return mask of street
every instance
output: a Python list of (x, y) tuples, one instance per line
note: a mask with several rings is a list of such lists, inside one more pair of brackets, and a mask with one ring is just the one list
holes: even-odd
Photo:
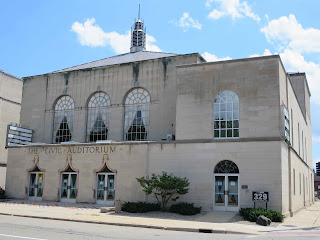
[(184, 240), (221, 239), (235, 240), (242, 239), (261, 239), (265, 240), (282, 239), (320, 239), (319, 233), (314, 232), (310, 234), (304, 233), (297, 233), (297, 235), (291, 235), (275, 234), (268, 236), (241, 235), (227, 234), (196, 233), (177, 231), (172, 231), (153, 229), (129, 227), (124, 227), (101, 224), (84, 223), (80, 223), (65, 221), (47, 220), (21, 217), (7, 216), (0, 215), (0, 239), (3, 240), (22, 239), (37, 240), (60, 240), (65, 239), (69, 240), (78, 239), (76, 240), (90, 239), (101, 240), (99, 239), (122, 240), (167, 239)]

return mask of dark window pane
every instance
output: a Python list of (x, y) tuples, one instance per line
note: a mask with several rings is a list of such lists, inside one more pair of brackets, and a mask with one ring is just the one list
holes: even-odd
[(234, 137), (239, 137), (239, 131), (240, 130), (236, 129), (234, 131)]
[(219, 130), (214, 130), (214, 137), (219, 137)]
[(227, 137), (232, 137), (232, 130), (227, 130)]
[(235, 128), (239, 128), (239, 121), (238, 120), (234, 120), (233, 123), (233, 127)]
[(220, 131), (221, 136), (219, 137), (226, 137), (226, 130), (220, 130)]

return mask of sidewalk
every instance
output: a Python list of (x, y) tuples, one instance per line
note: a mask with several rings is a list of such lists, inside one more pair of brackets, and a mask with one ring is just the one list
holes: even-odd
[(235, 216), (235, 213), (215, 212), (203, 213), (201, 216), (189, 217), (182, 216), (170, 213), (153, 213), (159, 215), (137, 214), (122, 213), (118, 214), (113, 212), (105, 213), (100, 213), (100, 206), (89, 204), (66, 204), (55, 202), (34, 202), (22, 200), (12, 200), (5, 202), (0, 202), (0, 217), (4, 215), (9, 215), (47, 219), (103, 224), (138, 227), (153, 228), (168, 230), (200, 232), (226, 233), (255, 234), (300, 234), (307, 233), (320, 234), (320, 202), (317, 202), (312, 206), (300, 212), (292, 218), (288, 218), (281, 224), (275, 227), (267, 227), (251, 224), (247, 224), (228, 221)]

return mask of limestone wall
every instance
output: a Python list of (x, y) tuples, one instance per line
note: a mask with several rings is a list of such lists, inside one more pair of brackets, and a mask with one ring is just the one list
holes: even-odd
[(6, 167), (2, 166), (0, 166), (0, 187), (5, 188), (6, 173)]
[(21, 123), (29, 127), (35, 131), (33, 141), (37, 142), (52, 143), (53, 116), (54, 116), (53, 110), (56, 100), (63, 95), (69, 95), (74, 99), (75, 105), (73, 135), (72, 140), (79, 142), (86, 142), (87, 102), (92, 94), (98, 91), (103, 91), (107, 93), (111, 99), (110, 120), (109, 127), (108, 138), (112, 140), (119, 141), (123, 140), (123, 119), (124, 107), (123, 102), (126, 95), (132, 88), (137, 87), (145, 88), (150, 94), (151, 99), (150, 112), (150, 123), (148, 135), (148, 140), (160, 140), (166, 138), (167, 134), (175, 134), (176, 108), (176, 65), (195, 63), (199, 60), (199, 54), (191, 54), (167, 58), (109, 66), (103, 68), (82, 70), (63, 73), (59, 73), (37, 76), (24, 79), (23, 98), (21, 118)]
[[(7, 192), (11, 197), (20, 198), (27, 198), (28, 178), (28, 173), (27, 169), (31, 169), (34, 165), (35, 154), (39, 156), (39, 167), (45, 171), (44, 180), (44, 191), (43, 200), (58, 201), (61, 176), (59, 170), (66, 166), (68, 153), (72, 155), (72, 165), (74, 169), (79, 170), (79, 180), (77, 202), (95, 202), (94, 194), (96, 181), (94, 170), (102, 166), (104, 154), (100, 147), (107, 147), (108, 161), (110, 168), (117, 170), (116, 185), (116, 198), (125, 201), (155, 201), (152, 197), (146, 198), (135, 178), (164, 171), (183, 177), (187, 177), (190, 181), (190, 189), (188, 194), (181, 197), (180, 201), (194, 202), (196, 206), (202, 206), (204, 210), (213, 210), (214, 169), (217, 163), (223, 160), (230, 160), (238, 165), (240, 173), (239, 177), (240, 185), (240, 207), (253, 207), (252, 191), (268, 191), (270, 195), (269, 207), (281, 211), (286, 212), (282, 206), (283, 198), (287, 196), (283, 193), (282, 189), (281, 166), (281, 143), (276, 141), (266, 142), (236, 142), (228, 143), (218, 142), (196, 143), (147, 143), (125, 144), (106, 144), (102, 145), (92, 144), (82, 144), (69, 146), (53, 145), (47, 145), (43, 147), (17, 147), (9, 149), (9, 158), (7, 176)], [(242, 189), (241, 185), (247, 185), (249, 189)], [(114, 148), (112, 152), (109, 147)], [(61, 150), (53, 150), (56, 148)]]
[[(22, 80), (18, 78), (5, 73), (0, 70), (0, 164), (6, 164), (7, 160), (7, 151), (5, 148), (6, 144), (6, 140), (7, 126), (10, 122), (19, 123), (20, 119), (21, 102), (22, 90)], [(3, 185), (0, 179), (0, 186)]]
[(280, 115), (279, 94), (279, 58), (275, 56), (265, 58), (257, 58), (236, 60), (185, 66), (178, 67), (177, 89), (178, 93), (177, 100), (177, 139), (213, 139), (213, 102), (215, 98), (221, 91), (228, 90), (235, 92), (239, 96), (240, 114), (239, 128), (240, 130), (240, 138), (255, 138), (280, 137), (280, 126), (279, 119)]

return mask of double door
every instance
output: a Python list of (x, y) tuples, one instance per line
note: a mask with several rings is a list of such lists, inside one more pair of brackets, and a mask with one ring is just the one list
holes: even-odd
[(214, 179), (214, 210), (219, 211), (239, 211), (239, 178), (238, 174), (215, 174)]
[(35, 200), (40, 201), (42, 200), (43, 188), (43, 172), (31, 172), (29, 176), (29, 189), (28, 194), (29, 200)]
[(76, 202), (77, 190), (77, 173), (62, 173), (61, 186), (60, 202), (74, 203)]
[(111, 173), (98, 173), (97, 176), (97, 192), (96, 194), (97, 204), (102, 204), (110, 206), (113, 206), (114, 204), (115, 192), (115, 174)]

